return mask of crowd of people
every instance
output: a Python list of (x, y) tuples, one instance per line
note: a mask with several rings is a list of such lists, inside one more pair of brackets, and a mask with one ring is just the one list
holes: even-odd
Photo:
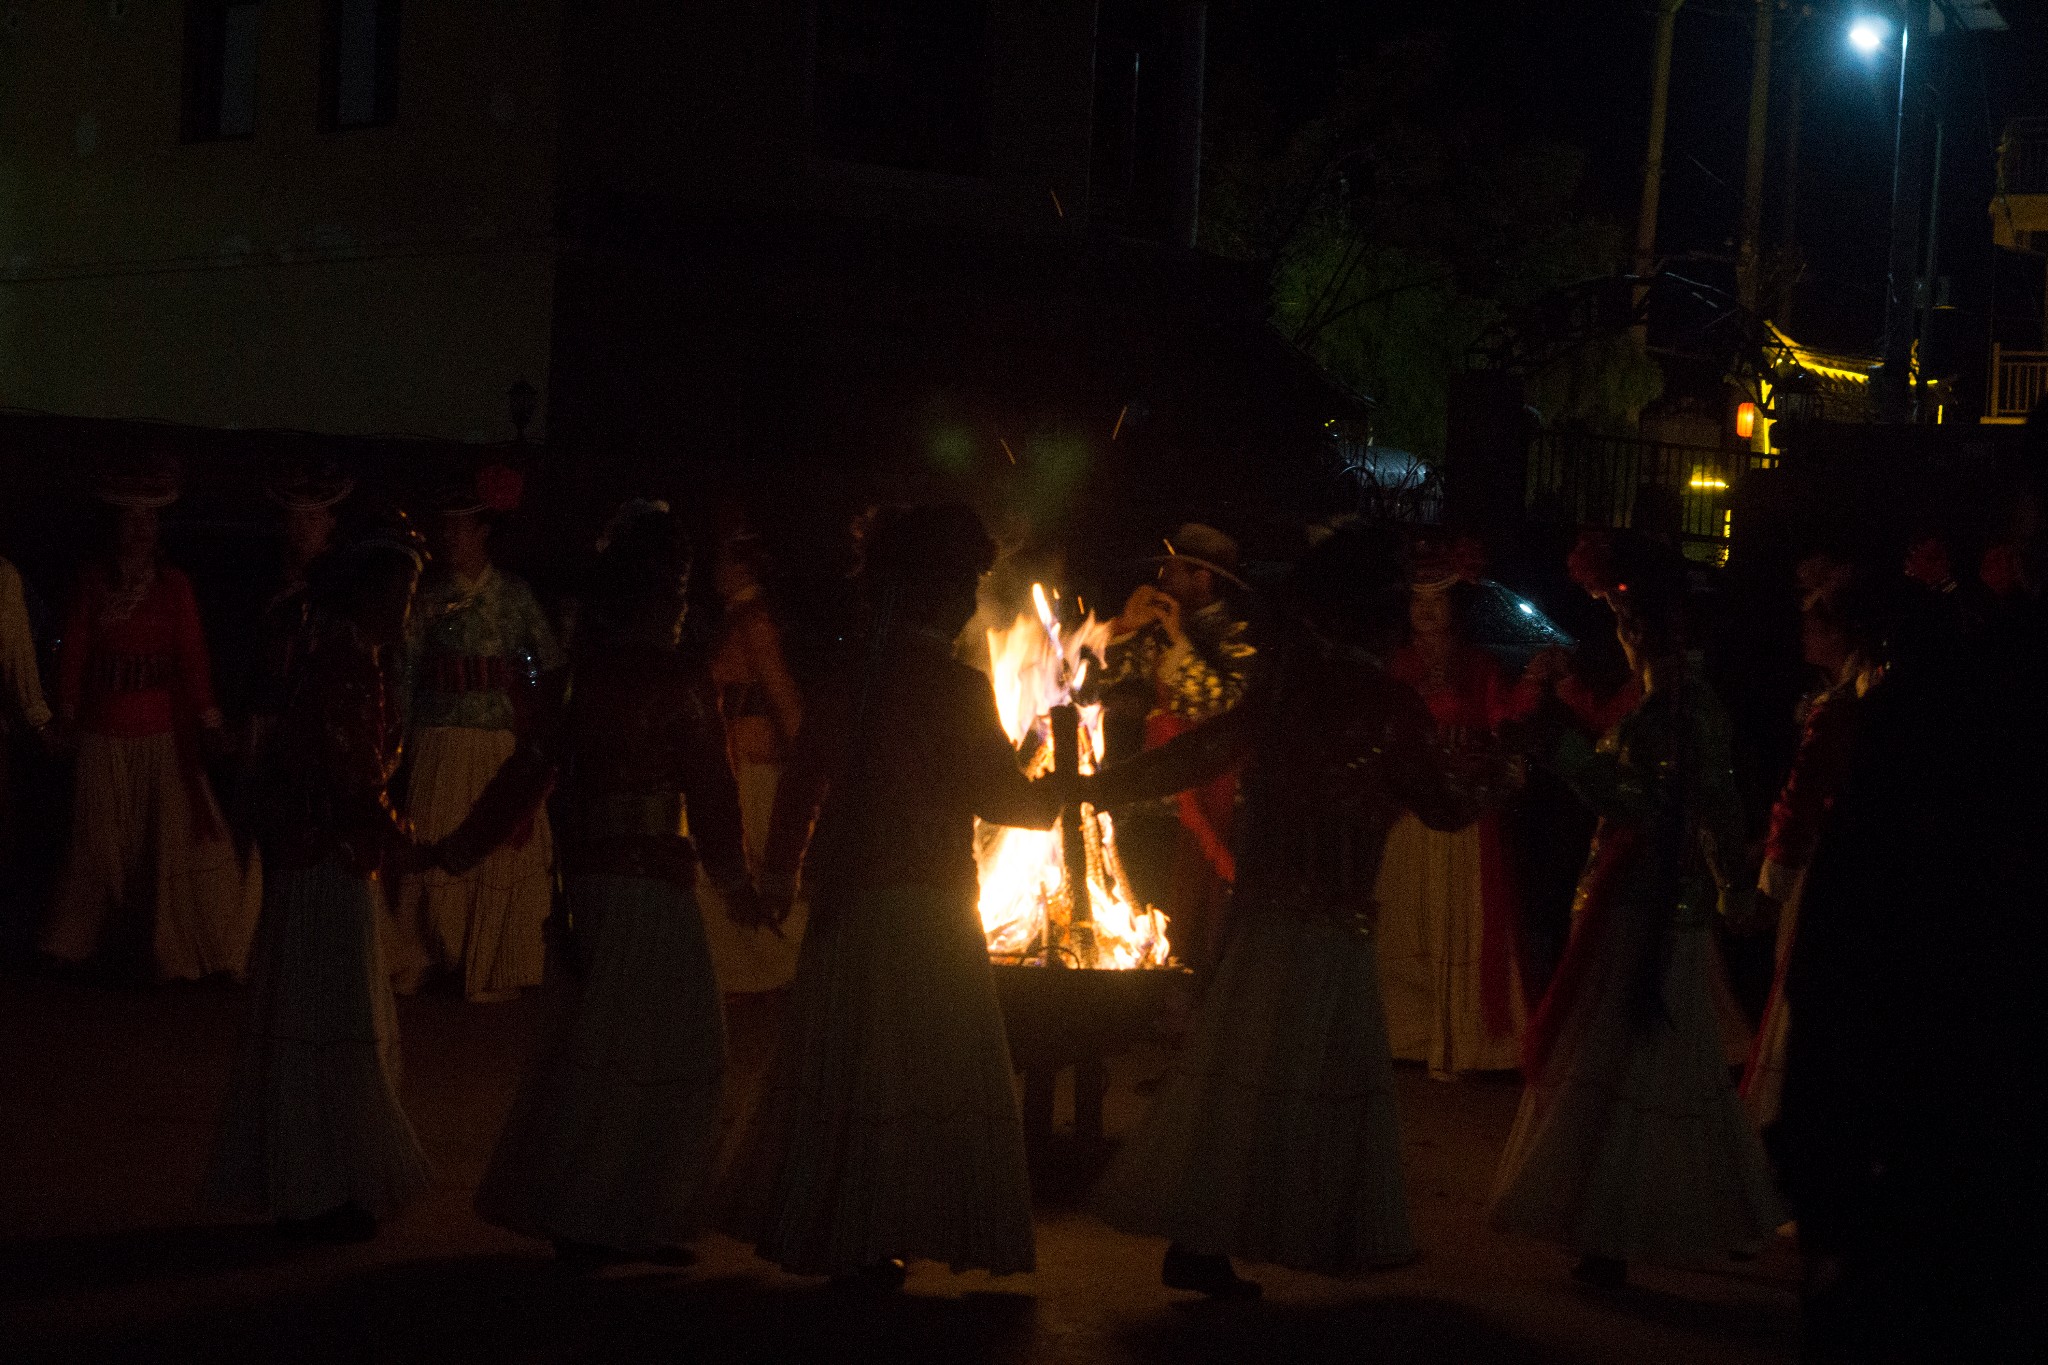
[[(158, 553), (157, 513), (178, 495), (173, 469), (147, 461), (101, 479), (112, 536), (75, 585), (47, 707), (14, 569), (0, 561), (0, 656), (13, 723), (74, 757), (73, 833), (38, 945), (53, 964), (124, 963), (160, 978), (246, 978), (252, 1002), (204, 1193), (209, 1206), (314, 1238), (362, 1239), (424, 1189), (430, 1174), (399, 1097), (395, 995), (442, 976), (480, 1006), (559, 977), (566, 1004), (524, 1079), (475, 1201), (486, 1221), (550, 1242), (568, 1265), (686, 1261), (700, 1232), (719, 1227), (787, 1269), (887, 1291), (915, 1258), (1006, 1275), (1035, 1265), (1024, 1131), (977, 903), (974, 822), (1048, 829), (1072, 802), (1116, 811), (1140, 891), (1164, 908), (1195, 985), (1144, 1116), (1106, 1171), (1095, 1206), (1114, 1227), (1165, 1239), (1164, 1284), (1220, 1298), (1258, 1295), (1234, 1259), (1343, 1275), (1413, 1259), (1392, 1068), (1410, 1061), (1437, 1078), (1520, 1070), (1524, 1093), (1491, 1196), (1494, 1225), (1569, 1249), (1586, 1284), (1621, 1287), (1631, 1262), (1745, 1257), (1796, 1225), (1818, 1359), (1854, 1359), (1996, 1324), (2039, 1261), (2039, 1011), (2044, 576), (2040, 470), (2021, 479), (1979, 590), (1958, 588), (1923, 543), (1905, 565), (1818, 553), (1800, 565), (1801, 653), (1813, 676), (1795, 757), (1766, 819), (1738, 796), (1732, 723), (1703, 670), (1692, 572), (1676, 547), (1627, 531), (1582, 536), (1568, 572), (1609, 614), (1625, 668), (1549, 647), (1510, 671), (1466, 629), (1477, 547), (1360, 522), (1316, 529), (1285, 583), (1253, 597), (1231, 537), (1186, 524), (1114, 621), (1093, 686), (1112, 740), (1100, 771), (1025, 779), (985, 678), (958, 650), (997, 546), (962, 505), (887, 509), (865, 530), (858, 629), (810, 687), (797, 685), (763, 594), (759, 538), (738, 520), (717, 528), (718, 631), (703, 651), (683, 647), (693, 549), (683, 518), (661, 501), (627, 502), (596, 541), (598, 566), (568, 612), (551, 614), (491, 557), (491, 527), (518, 502), (517, 475), (493, 466), (422, 506), (335, 532), (350, 482), (330, 467), (297, 471), (273, 485), (289, 553), (258, 623), (246, 713), (231, 727), (217, 702), (192, 585)], [(1505, 822), (1536, 799), (1574, 801), (1594, 820), (1556, 961), (1530, 953), (1527, 901), (1538, 893)], [(781, 1032), (756, 1104), (725, 1143), (725, 992), (787, 987)], [(1754, 1030), (1726, 983), (1724, 938), (1776, 932), (1775, 975)], [(208, 771), (237, 758), (225, 808)]]

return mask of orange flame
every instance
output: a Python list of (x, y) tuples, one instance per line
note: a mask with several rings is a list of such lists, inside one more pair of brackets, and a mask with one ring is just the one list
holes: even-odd
[[(979, 907), (991, 956), (1017, 962), (1061, 960), (1068, 966), (1123, 969), (1165, 966), (1171, 953), (1163, 914), (1134, 900), (1116, 852), (1113, 823), (1107, 813), (1083, 806), (1082, 825), (1090, 846), (1088, 859), (1092, 933), (1072, 933), (1072, 905), (1059, 833), (976, 824), (975, 845), (980, 878)], [(1109, 627), (1090, 616), (1071, 629), (1063, 628), (1042, 585), (1032, 585), (1032, 611), (1021, 613), (1007, 629), (989, 631), (990, 678), (998, 715), (1013, 744), (1030, 753), (1029, 771), (1034, 777), (1050, 769), (1053, 755), (1046, 713), (1070, 699), (1088, 672), (1084, 651), (1099, 651), (1109, 640)], [(1101, 707), (1081, 707), (1082, 765), (1091, 772), (1102, 756)]]

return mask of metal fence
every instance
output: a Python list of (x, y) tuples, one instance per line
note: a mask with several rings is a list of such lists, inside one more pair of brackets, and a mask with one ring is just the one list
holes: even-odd
[(2048, 351), (2008, 351), (1994, 344), (1992, 348), (1990, 398), (1986, 418), (1998, 422), (2024, 421), (2048, 391)]
[(1695, 557), (1724, 560), (1731, 529), (1733, 492), (1741, 477), (1752, 469), (1769, 467), (1776, 459), (1746, 450), (1668, 444), (1629, 438), (1554, 431), (1535, 434), (1528, 449), (1526, 481), (1527, 506), (1531, 514), (1566, 524), (1665, 531), (1676, 529)]

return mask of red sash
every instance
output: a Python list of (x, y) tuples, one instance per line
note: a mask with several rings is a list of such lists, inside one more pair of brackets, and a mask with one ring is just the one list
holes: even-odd
[(1579, 908), (1565, 952), (1541, 1003), (1523, 1038), (1522, 1069), (1526, 1083), (1538, 1082), (1564, 1026), (1595, 979), (1613, 929), (1616, 914), (1615, 881), (1641, 845), (1642, 831), (1630, 826), (1604, 826), (1596, 836), (1598, 851), (1579, 888)]
[[(1177, 814), (1183, 826), (1193, 835), (1206, 862), (1223, 881), (1234, 884), (1235, 866), (1229, 840), (1238, 782), (1235, 769), (1175, 797)], [(1196, 724), (1166, 710), (1154, 710), (1145, 721), (1145, 748), (1154, 749), (1183, 733), (1196, 728)]]

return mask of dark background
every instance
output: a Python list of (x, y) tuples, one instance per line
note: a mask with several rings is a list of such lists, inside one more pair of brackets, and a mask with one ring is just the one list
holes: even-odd
[[(1366, 62), (1390, 39), (1430, 30), (1450, 33), (1465, 98), (1509, 134), (1537, 136), (1582, 148), (1588, 155), (1582, 209), (1633, 228), (1641, 186), (1655, 8), (1648, 0), (1442, 0), (1363, 7), (1348, 0), (1300, 0), (1283, 6), (1251, 0), (1213, 0), (1210, 9), (1210, 87), (1227, 99), (1226, 71), (1239, 68), (1282, 122), (1312, 117), (1347, 64)], [(1765, 251), (1784, 242), (1786, 78), (1796, 67), (1802, 79), (1795, 241), (1807, 270), (1794, 298), (1791, 330), (1800, 341), (1826, 349), (1874, 354), (1882, 327), (1896, 90), (1892, 49), (1866, 60), (1843, 37), (1851, 17), (1887, 6), (1825, 1), (1781, 6), (1775, 21), (1774, 93), (1763, 217)], [(2000, 0), (2008, 32), (1946, 36), (1942, 93), (1948, 136), (1942, 188), (1940, 273), (1950, 277), (1953, 308), (1935, 323), (1933, 363), (1963, 370), (1962, 394), (1974, 392), (1996, 312), (2006, 345), (2041, 347), (2042, 273), (2039, 260), (2009, 257), (1994, 286), (1989, 220), (1998, 135), (2007, 118), (2048, 113), (2048, 7), (2039, 0)], [(1680, 273), (1732, 288), (1734, 244), (1741, 216), (1754, 6), (1748, 0), (1687, 0), (1676, 27), (1658, 251)]]

